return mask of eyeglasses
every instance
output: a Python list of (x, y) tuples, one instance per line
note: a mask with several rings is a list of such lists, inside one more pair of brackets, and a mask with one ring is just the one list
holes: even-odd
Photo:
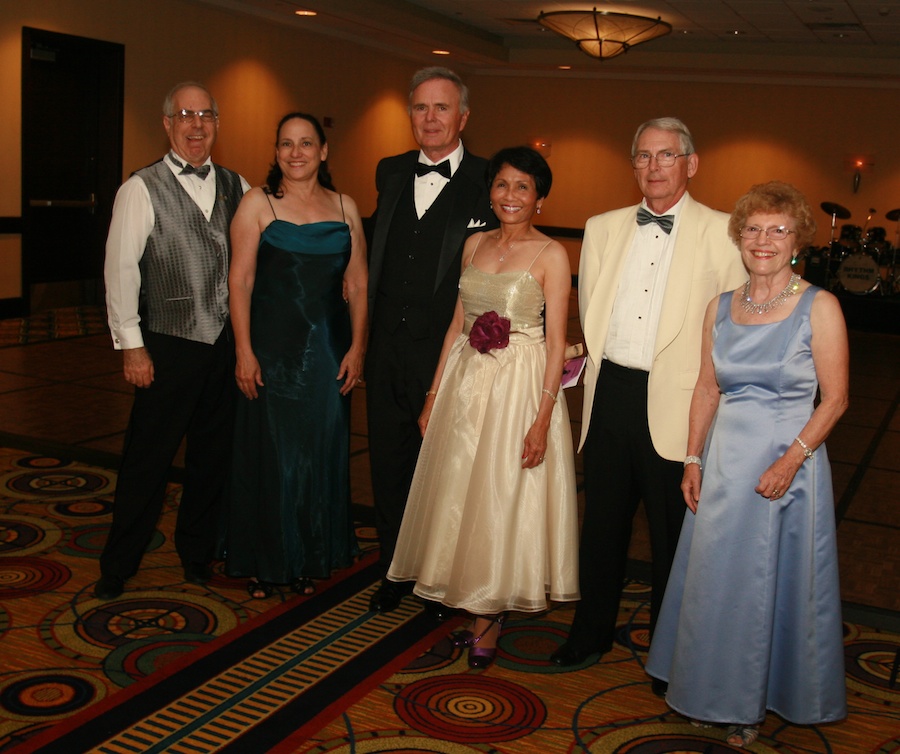
[(661, 151), (655, 155), (645, 152), (639, 152), (632, 156), (631, 161), (634, 168), (641, 169), (648, 167), (651, 161), (654, 156), (659, 167), (669, 167), (673, 166), (678, 158), (691, 155), (691, 153), (678, 154), (668, 151)]
[(219, 115), (213, 110), (203, 110), (197, 111), (182, 109), (167, 116), (182, 123), (192, 123), (197, 116), (204, 122), (209, 123), (214, 122)]
[(742, 227), (739, 233), (740, 237), (747, 239), (757, 239), (761, 233), (764, 233), (768, 239), (778, 241), (786, 239), (789, 234), (795, 233), (795, 231), (787, 229), (785, 226), (774, 226), (766, 229), (753, 225)]

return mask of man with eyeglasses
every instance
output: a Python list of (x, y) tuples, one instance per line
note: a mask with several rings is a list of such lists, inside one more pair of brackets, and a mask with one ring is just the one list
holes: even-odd
[(234, 352), (228, 320), (229, 225), (248, 184), (240, 175), (210, 161), (219, 128), (218, 107), (209, 90), (193, 81), (175, 85), (163, 103), (163, 124), (172, 148), (164, 158), (134, 173), (117, 192), (106, 248), (105, 276), (109, 325), (115, 348), (122, 351), (125, 380), (136, 387), (116, 490), (111, 528), (100, 561), (100, 578), (93, 593), (100, 599), (112, 599), (123, 593), (125, 581), (136, 573), (152, 537), (163, 505), (170, 466), (181, 443), (186, 438), (185, 475), (175, 532), (175, 545), (188, 583), (203, 584), (211, 577), (209, 563), (214, 555), (218, 508), (224, 492), (230, 458)]
[[(702, 320), (707, 303), (718, 293), (736, 288), (746, 277), (740, 256), (727, 234), (728, 215), (695, 202), (687, 192), (688, 182), (696, 173), (699, 162), (688, 127), (675, 118), (660, 118), (641, 124), (634, 137), (631, 162), (643, 199), (640, 204), (591, 217), (586, 224), (579, 271), (579, 309), (588, 353), (581, 444), (584, 450), (585, 504), (579, 560), (581, 596), (567, 641), (550, 658), (561, 667), (581, 665), (591, 656), (612, 649), (633, 521), (639, 501), (643, 500), (649, 523), (652, 555), (650, 630), (652, 635), (686, 508), (680, 488), (687, 442), (689, 405), (699, 369)], [(654, 692), (663, 694), (662, 682), (656, 682)]]

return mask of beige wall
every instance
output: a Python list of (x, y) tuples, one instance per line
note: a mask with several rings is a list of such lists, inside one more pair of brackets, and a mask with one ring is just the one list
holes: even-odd
[[(470, 129), (492, 148), (541, 136), (550, 139), (554, 185), (542, 218), (550, 225), (581, 226), (590, 215), (639, 200), (628, 159), (635, 126), (649, 118), (672, 114), (683, 119), (693, 131), (701, 165), (690, 189), (696, 199), (727, 212), (751, 184), (778, 178), (795, 183), (815, 206), (824, 201), (836, 202), (853, 211), (852, 222), (862, 225), (870, 206), (879, 210), (872, 224), (886, 226), (893, 240), (896, 225), (885, 221), (884, 212), (900, 206), (900, 150), (895, 148), (900, 91), (868, 88), (860, 90), (752, 84), (681, 84), (595, 80), (527, 79), (484, 75), (473, 80), (477, 111), (472, 114)], [(851, 156), (858, 154), (874, 156), (874, 166), (864, 170), (858, 194), (852, 192)], [(819, 243), (827, 243), (831, 219), (822, 212), (816, 216), (820, 224)], [(748, 96), (755, 100), (751, 106), (740, 106), (737, 101)]]
[[(282, 114), (296, 109), (334, 118), (335, 127), (329, 131), (332, 171), (339, 188), (357, 198), (365, 215), (375, 209), (374, 172), (379, 157), (414, 147), (405, 110), (405, 86), (416, 64), (357, 48), (347, 43), (186, 0), (30, 0), (26, 3), (0, 1), (0, 102), (4, 102), (0, 132), (0, 216), (21, 215), (20, 107), (21, 95), (21, 26), (28, 26), (124, 44), (126, 49), (123, 177), (160, 157), (168, 146), (161, 122), (161, 100), (172, 83), (190, 78), (204, 81), (216, 95), (222, 114), (219, 140), (213, 157), (257, 184), (263, 180), (273, 155), (274, 127)], [(20, 296), (19, 237), (0, 236), (0, 299)]]
[[(465, 135), (467, 146), (480, 155), (539, 136), (550, 138), (555, 184), (541, 220), (548, 225), (581, 226), (589, 215), (638, 200), (627, 156), (635, 125), (648, 118), (669, 113), (683, 118), (693, 130), (702, 162), (691, 189), (697, 199), (727, 211), (751, 183), (778, 177), (795, 183), (816, 206), (824, 200), (840, 203), (853, 211), (853, 223), (862, 225), (869, 207), (878, 209), (872, 224), (884, 226), (893, 241), (896, 227), (882, 215), (900, 205), (900, 152), (896, 145), (898, 89), (804, 87), (761, 84), (664, 83), (468, 74), (473, 112)], [(253, 184), (261, 183), (272, 155), (273, 128), (281, 114), (296, 108), (335, 119), (329, 134), (331, 166), (338, 187), (356, 198), (364, 215), (375, 207), (374, 172), (378, 158), (413, 147), (405, 111), (405, 86), (417, 64), (343, 42), (187, 0), (30, 0), (26, 3), (0, 2), (0, 102), (4, 102), (0, 146), (0, 216), (20, 215), (20, 131), (21, 29), (23, 25), (121, 43), (126, 47), (124, 175), (160, 157), (167, 145), (161, 124), (160, 101), (171, 83), (192, 77), (206, 82), (217, 96), (223, 116), (215, 159), (241, 172)], [(19, 296), (20, 248), (17, 237), (0, 237), (0, 299)], [(849, 160), (856, 155), (874, 156), (875, 165), (864, 172), (859, 193), (854, 195)], [(820, 212), (819, 244), (827, 242), (829, 218)]]

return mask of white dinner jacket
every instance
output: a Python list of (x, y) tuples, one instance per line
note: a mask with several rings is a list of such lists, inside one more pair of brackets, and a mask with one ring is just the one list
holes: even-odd
[[(648, 385), (648, 415), (651, 438), (658, 455), (671, 460), (683, 460), (686, 451), (690, 402), (699, 372), (702, 326), (705, 311), (709, 301), (720, 293), (738, 288), (747, 278), (739, 252), (727, 234), (728, 215), (700, 204), (687, 195), (683, 205), (664, 296)], [(595, 391), (613, 307), (626, 258), (633, 241), (639, 204), (591, 217), (586, 223), (579, 268), (579, 310), (588, 358), (586, 367), (582, 430), (579, 451), (583, 445), (589, 429)]]

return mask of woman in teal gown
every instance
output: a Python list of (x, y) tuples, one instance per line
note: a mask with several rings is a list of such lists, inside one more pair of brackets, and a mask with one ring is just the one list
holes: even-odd
[(231, 225), (233, 256), (229, 275), (230, 307), (236, 347), (236, 382), (245, 399), (238, 401), (226, 543), (226, 574), (249, 578), (248, 593), (257, 600), (270, 596), (273, 584), (286, 584), (301, 595), (315, 591), (314, 578), (327, 578), (334, 568), (347, 567), (357, 551), (350, 511), (349, 470), (349, 423), (350, 393), (361, 377), (366, 329), (366, 283), (365, 243), (360, 218), (353, 200), (334, 191), (326, 164), (328, 149), (323, 129), (313, 116), (291, 112), (278, 125), (275, 160), (265, 185), (247, 192)]
[(799, 191), (787, 184), (774, 182), (753, 187), (737, 204), (728, 226), (750, 276), (745, 286), (711, 301), (704, 322), (700, 373), (691, 403), (689, 436), (682, 489), (688, 509), (646, 666), (649, 675), (668, 681), (667, 703), (700, 726), (727, 725), (727, 743), (741, 748), (753, 745), (768, 709), (795, 724), (813, 724), (837, 721), (847, 715), (834, 507), (830, 467), (823, 442), (848, 405), (848, 357), (846, 327), (835, 296), (802, 280), (790, 267), (798, 249), (810, 244), (816, 231), (811, 209)]

